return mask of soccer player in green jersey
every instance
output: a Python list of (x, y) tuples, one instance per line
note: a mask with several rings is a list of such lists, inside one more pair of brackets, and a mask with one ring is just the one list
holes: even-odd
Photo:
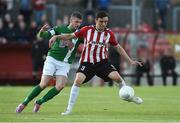
[[(31, 100), (32, 100), (42, 92), (46, 87), (54, 75), (56, 79), (56, 85), (52, 88), (40, 99), (35, 101), (34, 106), (33, 112), (38, 112), (42, 104), (48, 101), (58, 94), (64, 88), (67, 81), (67, 75), (69, 71), (70, 67), (70, 65), (75, 57), (76, 51), (79, 45), (84, 40), (76, 38), (78, 39), (72, 39), (71, 41), (65, 40), (59, 41), (59, 38), (50, 49), (47, 56), (45, 63), (44, 62), (43, 73), (41, 79), (40, 84), (34, 87), (33, 89), (25, 99), (22, 103), (20, 103), (16, 109), (16, 113), (21, 113)], [(82, 15), (78, 12), (73, 12), (70, 18), (70, 24), (67, 26), (55, 26), (54, 28), (50, 29), (49, 30), (49, 25), (44, 25), (40, 30), (38, 34), (38, 37), (45, 38), (50, 38), (55, 35), (71, 33), (75, 32), (79, 27), (82, 22)]]

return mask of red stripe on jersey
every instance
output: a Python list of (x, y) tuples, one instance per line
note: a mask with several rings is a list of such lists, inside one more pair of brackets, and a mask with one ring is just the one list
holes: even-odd
[[(100, 50), (100, 62), (103, 58), (103, 53), (106, 53), (104, 52), (103, 51), (104, 47), (101, 47)], [(108, 33), (106, 31), (103, 38), (103, 43), (105, 44), (107, 36)]]
[[(97, 48), (100, 46), (96, 45), (95, 46), (93, 54), (93, 59), (95, 64), (97, 61), (96, 55), (98, 55), (97, 52)], [(96, 42), (98, 43), (100, 40), (101, 32), (98, 32)]]
[(105, 49), (105, 58), (108, 58), (108, 49), (107, 51), (108, 46), (106, 44)]
[[(82, 63), (83, 60), (84, 62), (85, 56), (85, 52), (87, 47), (84, 45), (83, 50), (81, 56), (80, 62)], [(85, 41), (84, 43), (86, 43)]]
[(88, 42), (88, 46), (87, 44), (88, 48), (88, 54), (85, 55), (89, 55), (87, 57), (87, 60), (90, 64), (90, 52), (93, 52), (91, 50), (93, 38), (94, 36), (94, 31), (96, 30), (92, 30), (90, 36), (90, 40)]

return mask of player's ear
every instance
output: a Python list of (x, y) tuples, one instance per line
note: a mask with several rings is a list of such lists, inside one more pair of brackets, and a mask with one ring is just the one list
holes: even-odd
[(73, 18), (74, 17), (70, 17), (70, 24), (72, 22)]
[(98, 18), (95, 18), (95, 22), (99, 21), (98, 20)]

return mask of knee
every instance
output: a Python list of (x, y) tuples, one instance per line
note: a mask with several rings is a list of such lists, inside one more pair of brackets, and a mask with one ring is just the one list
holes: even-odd
[(56, 82), (56, 86), (55, 84), (56, 89), (60, 91), (61, 90), (65, 87), (66, 83), (66, 81), (62, 81), (64, 82)]
[(118, 83), (122, 81), (120, 75), (114, 75), (116, 76), (112, 76), (111, 79), (116, 82), (118, 82)]
[(82, 83), (84, 80), (81, 78), (76, 78), (74, 82), (75, 85), (79, 87), (80, 87)]
[(39, 85), (40, 87), (44, 89), (45, 88), (46, 88), (48, 83), (41, 80), (40, 84)]
[(77, 74), (76, 78), (75, 79), (74, 84), (79, 87), (84, 81), (86, 78), (87, 77), (83, 74)]
[(40, 82), (39, 86), (44, 89), (45, 87), (46, 89), (47, 84), (45, 83)]
[(114, 71), (115, 72), (111, 72), (108, 76), (111, 80), (118, 82), (118, 83), (122, 81), (122, 79), (119, 74), (118, 72)]
[(65, 84), (61, 84), (63, 83), (59, 84), (56, 84), (55, 86), (58, 91), (62, 90), (65, 86)]

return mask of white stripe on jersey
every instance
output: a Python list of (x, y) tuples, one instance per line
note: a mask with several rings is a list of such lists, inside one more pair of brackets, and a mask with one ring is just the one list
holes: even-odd
[(88, 49), (90, 48), (88, 44), (89, 43), (92, 30), (91, 28), (89, 31), (88, 29), (87, 36), (86, 47), (87, 45), (85, 53), (84, 63), (85, 62), (89, 61), (88, 60)]
[[(108, 44), (110, 36), (110, 34), (108, 32), (107, 35), (106, 39), (105, 44)], [(103, 50), (102, 59), (105, 59), (106, 58), (105, 54), (105, 50), (106, 46), (104, 46), (102, 52)]]
[(55, 32), (53, 29), (48, 32), (50, 32), (52, 36), (56, 33)]
[(68, 60), (70, 57), (72, 52), (74, 51), (76, 43), (77, 43), (78, 39), (77, 37), (76, 39), (72, 39), (72, 44), (73, 42), (74, 46), (70, 51), (69, 49), (64, 59), (65, 62), (68, 62)]
[[(108, 46), (104, 46), (103, 49), (103, 56), (102, 56), (104, 60), (107, 56), (107, 54), (106, 55), (105, 52), (106, 49), (106, 54), (108, 50)], [(110, 34), (108, 32), (107, 35), (105, 43), (106, 44), (110, 43), (109, 42)]]
[[(96, 59), (98, 63), (100, 60), (100, 50), (101, 46), (98, 46), (96, 54)], [(104, 36), (104, 32), (102, 32), (100, 36), (99, 42), (102, 43), (103, 43)]]
[(104, 43), (108, 44), (109, 42), (110, 35), (111, 34), (107, 33), (106, 42)]
[[(90, 62), (93, 63), (94, 63), (93, 55), (95, 46), (95, 44), (92, 44), (90, 52)], [(93, 37), (93, 43), (95, 40), (95, 43), (98, 35), (98, 32), (95, 30)]]

